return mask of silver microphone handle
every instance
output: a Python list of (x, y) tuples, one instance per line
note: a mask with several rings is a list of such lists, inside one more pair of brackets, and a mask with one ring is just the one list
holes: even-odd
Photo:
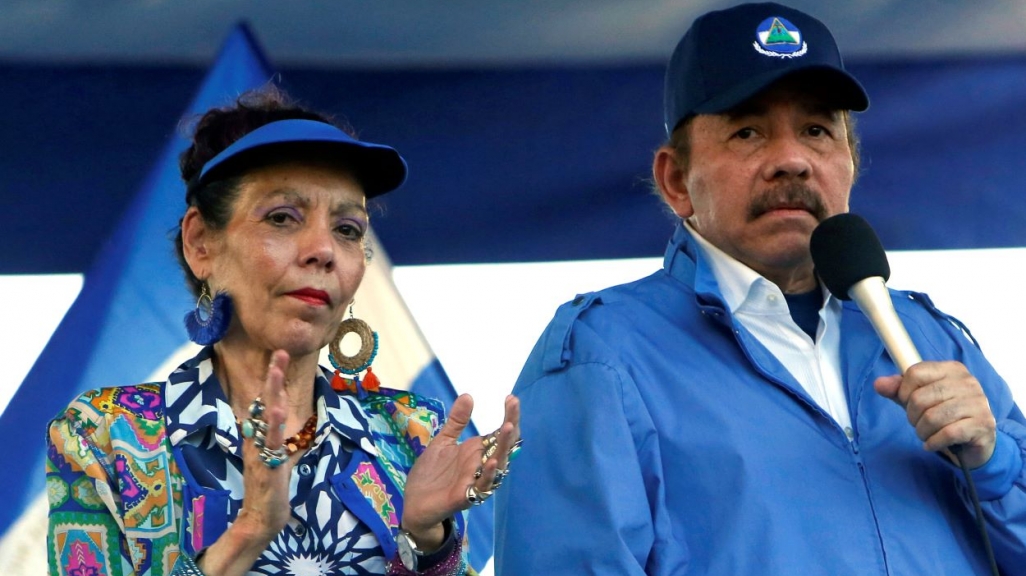
[(899, 319), (892, 302), (890, 294), (882, 277), (870, 277), (855, 283), (849, 290), (848, 295), (859, 307), (869, 319), (892, 359), (899, 368), (903, 375), (908, 368), (922, 360), (907, 331)]

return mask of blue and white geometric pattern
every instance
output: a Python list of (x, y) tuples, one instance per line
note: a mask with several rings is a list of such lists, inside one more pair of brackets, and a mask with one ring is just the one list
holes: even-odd
[[(293, 467), (289, 490), (293, 515), (288, 524), (255, 564), (252, 574), (315, 576), (334, 574), (382, 574), (385, 570), (385, 556), (378, 535), (346, 506), (334, 488), (332, 479), (346, 473), (355, 451), (364, 453), (361, 458), (374, 458), (379, 454), (370, 436), (371, 420), (355, 398), (340, 395), (331, 389), (328, 373), (318, 374), (315, 386), (318, 426), (312, 446)], [(241, 438), (234, 416), (212, 367), (209, 348), (205, 350), (170, 376), (165, 389), (168, 436), (188, 482), (205, 499), (187, 498), (183, 505), (182, 553), (195, 554), (194, 547), (212, 545), (241, 509), (243, 488)], [(219, 492), (227, 496), (224, 507), (219, 509), (215, 497)], [(199, 517), (202, 524), (193, 526)]]

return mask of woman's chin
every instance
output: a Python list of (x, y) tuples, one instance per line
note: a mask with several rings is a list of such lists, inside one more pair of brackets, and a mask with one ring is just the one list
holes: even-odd
[(275, 349), (282, 349), (289, 353), (290, 357), (295, 359), (311, 355), (318, 355), (328, 340), (327, 336), (318, 331), (306, 330), (291, 330), (277, 334), (275, 338), (270, 339), (271, 346)]

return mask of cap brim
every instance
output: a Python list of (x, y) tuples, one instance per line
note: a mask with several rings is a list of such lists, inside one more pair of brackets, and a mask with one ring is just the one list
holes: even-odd
[(851, 75), (844, 71), (830, 66), (818, 65), (812, 65), (805, 67), (789, 68), (785, 70), (775, 70), (754, 76), (692, 109), (695, 114), (716, 114), (726, 112), (765, 90), (783, 78), (798, 75), (806, 75), (817, 78), (818, 86), (831, 105), (841, 109), (860, 112), (868, 109), (869, 104), (868, 95), (860, 83)]
[(292, 119), (273, 122), (262, 126), (239, 139), (205, 164), (198, 177), (199, 183), (204, 183), (228, 171), (230, 166), (237, 166), (258, 151), (262, 153), (278, 148), (285, 149), (303, 147), (323, 148), (329, 159), (337, 152), (340, 163), (350, 169), (363, 188), (368, 199), (396, 189), (404, 183), (408, 172), (407, 164), (398, 152), (389, 146), (356, 140), (335, 126), (320, 121)]

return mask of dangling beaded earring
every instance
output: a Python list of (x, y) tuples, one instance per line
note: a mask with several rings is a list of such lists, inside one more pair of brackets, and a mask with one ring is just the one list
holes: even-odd
[[(371, 365), (377, 355), (379, 344), (378, 334), (371, 329), (367, 322), (354, 317), (353, 312), (354, 301), (350, 306), (350, 317), (341, 322), (334, 338), (329, 345), (329, 361), (336, 370), (332, 385), (338, 391), (348, 390), (356, 392), (358, 397), (364, 398), (368, 391), (377, 392), (379, 388), (378, 380), (371, 370)], [(361, 349), (352, 356), (344, 356), (339, 348), (344, 337), (351, 333), (355, 333), (361, 338)], [(358, 373), (367, 371), (362, 381)], [(351, 379), (342, 377), (341, 374), (351, 375)]]
[(213, 344), (221, 340), (225, 335), (230, 324), (233, 312), (233, 305), (230, 296), (225, 292), (221, 291), (211, 298), (207, 283), (204, 282), (194, 310), (187, 313), (184, 317), (184, 321), (190, 340), (204, 346)]

